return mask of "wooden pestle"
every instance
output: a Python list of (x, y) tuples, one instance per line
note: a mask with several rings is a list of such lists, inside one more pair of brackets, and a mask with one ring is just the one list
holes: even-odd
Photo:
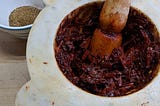
[(101, 28), (106, 31), (112, 32), (119, 33), (122, 31), (126, 24), (128, 17), (130, 6), (130, 0), (106, 0), (101, 11), (99, 19), (100, 21)]
[[(101, 29), (96, 29), (94, 32), (91, 42), (90, 46), (90, 50), (92, 54), (92, 55), (97, 56), (101, 56), (101, 57), (105, 56), (109, 56), (112, 52), (114, 48), (118, 48), (121, 44), (122, 40), (122, 37), (121, 32), (125, 26), (127, 21), (130, 7), (130, 0), (106, 0), (101, 11), (99, 19), (100, 23), (100, 25)], [(102, 30), (108, 33), (106, 34), (105, 32), (105, 34), (100, 30)]]

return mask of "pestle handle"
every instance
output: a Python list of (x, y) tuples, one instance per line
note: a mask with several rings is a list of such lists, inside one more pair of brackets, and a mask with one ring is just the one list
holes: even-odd
[[(101, 11), (99, 19), (100, 21), (100, 29), (96, 29), (94, 32), (90, 45), (90, 50), (92, 54), (92, 55), (97, 56), (103, 57), (106, 56), (110, 56), (114, 48), (117, 48), (121, 46), (122, 41), (122, 37), (121, 32), (125, 26), (128, 19), (128, 17), (131, 1), (129, 0), (106, 0)], [(107, 32), (104, 35), (103, 31)]]
[(122, 31), (126, 24), (128, 17), (130, 7), (131, 3), (131, 0), (106, 0), (101, 11), (99, 21), (100, 19), (100, 25), (103, 30), (110, 32), (120, 33)]

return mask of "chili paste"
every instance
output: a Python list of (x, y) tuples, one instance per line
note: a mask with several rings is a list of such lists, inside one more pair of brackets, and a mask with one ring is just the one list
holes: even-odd
[(55, 55), (58, 65), (63, 73), (73, 84), (90, 93), (102, 96), (114, 97), (127, 95), (137, 91), (145, 87), (155, 77), (158, 72), (158, 67), (160, 60), (160, 41), (159, 36), (154, 24), (150, 20), (150, 19), (141, 12), (131, 6), (130, 10), (127, 23), (125, 27), (121, 33), (123, 39), (121, 47), (115, 48), (110, 56), (100, 57), (96, 57), (92, 55), (88, 48), (89, 48), (90, 41), (93, 35), (94, 30), (99, 27), (99, 17), (101, 9), (103, 5), (103, 2), (95, 2), (83, 6), (73, 11), (68, 15), (64, 18), (59, 27), (55, 40), (56, 44), (55, 45)]

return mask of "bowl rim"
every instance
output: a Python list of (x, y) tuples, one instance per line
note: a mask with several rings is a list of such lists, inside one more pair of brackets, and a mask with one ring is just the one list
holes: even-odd
[(8, 30), (19, 30), (30, 29), (31, 28), (33, 24), (31, 24), (19, 27), (13, 27), (0, 24), (0, 28)]

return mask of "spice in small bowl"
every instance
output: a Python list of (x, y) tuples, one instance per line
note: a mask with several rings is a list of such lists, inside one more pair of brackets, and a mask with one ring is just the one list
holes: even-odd
[(22, 6), (20, 7), (19, 7), (13, 10), (9, 16), (9, 25), (13, 27), (19, 27), (28, 25), (32, 24), (38, 15), (41, 10), (35, 7), (31, 6)]

